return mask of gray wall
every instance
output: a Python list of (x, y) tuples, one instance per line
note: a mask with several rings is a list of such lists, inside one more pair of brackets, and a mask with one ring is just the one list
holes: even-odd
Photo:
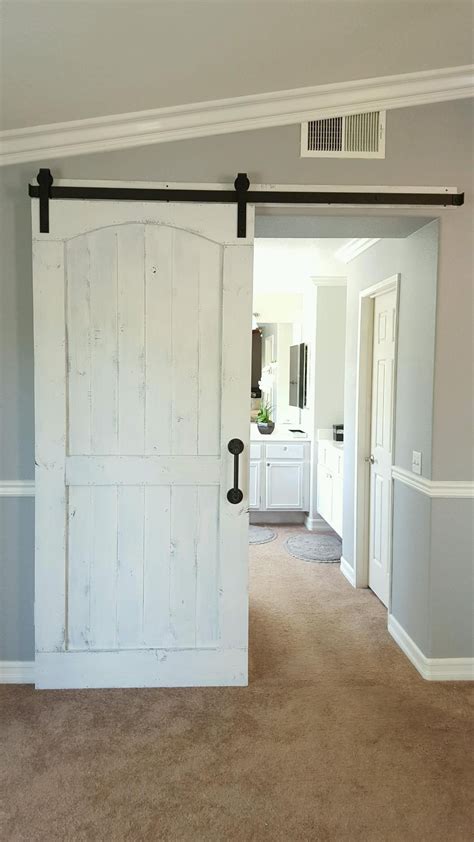
[(274, 0), (116, 0), (65, 2), (56, 0), (2, 0), (2, 69), (4, 81), (4, 127), (40, 124), (234, 96), (471, 63), (472, 59), (471, 24), (472, 8), (469, 0)]
[(405, 239), (382, 240), (347, 266), (347, 316), (345, 406), (344, 413), (345, 435), (344, 486), (344, 535), (343, 556), (353, 566), (354, 544), (355, 423), (356, 407), (357, 354), (359, 305), (359, 291), (400, 272), (399, 324), (394, 464), (411, 471), (411, 450), (422, 451), (422, 474), (430, 479), (431, 473), (433, 397), (433, 372), (435, 341), (435, 314), (437, 281), (438, 221), (435, 220)]
[(315, 386), (314, 429), (330, 429), (334, 423), (344, 423), (344, 383), (346, 316), (346, 287), (335, 287), (321, 286), (317, 288), (316, 303), (316, 332), (314, 368)]
[(0, 660), (32, 660), (34, 651), (33, 593), (34, 589), (34, 501), (30, 498), (0, 498)]
[[(399, 482), (394, 482), (393, 553), (391, 592), (391, 608), (392, 614), (425, 655), (430, 656), (430, 581), (431, 559), (431, 498)], [(440, 615), (446, 615), (443, 610)]]
[[(199, 181), (232, 180), (237, 171), (247, 170), (254, 181), (285, 183), (348, 184), (451, 184), (468, 190), (465, 207), (440, 212), (440, 255), (435, 362), (432, 473), (438, 479), (466, 479), (471, 469), (466, 459), (466, 439), (472, 427), (470, 392), (472, 384), (470, 332), (467, 328), (470, 317), (472, 258), (468, 234), (472, 225), (471, 184), (472, 107), (469, 102), (453, 102), (388, 113), (387, 159), (371, 161), (304, 159), (298, 158), (299, 131), (297, 126), (158, 146), (5, 169), (0, 174), (0, 227), (2, 231), (0, 293), (1, 368), (0, 403), (2, 434), (0, 481), (33, 478), (33, 381), (30, 218), (26, 182), (34, 177), (39, 165), (51, 166), (56, 177)], [(30, 640), (28, 645), (9, 648), (8, 658), (32, 657), (33, 649), (27, 630), (31, 628), (33, 612), (32, 590), (31, 521), (24, 517), (22, 523), (26, 545), (20, 544), (18, 527), (11, 527), (8, 513), (0, 537), (1, 553), (9, 572), (3, 571), (0, 587), (0, 614), (3, 628), (16, 629), (9, 639)], [(441, 578), (432, 592), (436, 601), (436, 615), (432, 609), (432, 625), (442, 614), (446, 623), (455, 612), (451, 597), (447, 606)], [(465, 574), (463, 559), (453, 555), (452, 568), (456, 599)], [(465, 542), (467, 524), (461, 521), (445, 540)], [(379, 267), (382, 278), (393, 271), (388, 264)], [(30, 586), (19, 591), (14, 582), (28, 581)], [(375, 215), (394, 216), (393, 211), (379, 211)], [(315, 220), (314, 236), (321, 236)], [(28, 501), (19, 501), (18, 506), (28, 507)]]
[(474, 657), (474, 595), (473, 591), (474, 559), (473, 553), (474, 501), (467, 499), (433, 499), (431, 513), (430, 615), (430, 645), (426, 654), (430, 657)]

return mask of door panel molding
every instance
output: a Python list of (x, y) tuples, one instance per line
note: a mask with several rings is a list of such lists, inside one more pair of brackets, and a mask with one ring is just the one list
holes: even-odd
[[(396, 291), (396, 321), (398, 325), (398, 314), (400, 274), (398, 273), (360, 291), (359, 299), (359, 315), (357, 361), (356, 404), (354, 500), (354, 578), (356, 587), (367, 588), (369, 579), (369, 541), (370, 479), (369, 464), (365, 460), (370, 455), (371, 439), (372, 386), (372, 369), (374, 318), (374, 301), (376, 297), (391, 291)], [(395, 340), (394, 395), (396, 395), (396, 374), (397, 334)], [(391, 577), (391, 529), (390, 527), (389, 568)], [(395, 430), (395, 422), (392, 424), (392, 455)], [(393, 406), (393, 417), (395, 420), (395, 400)], [(390, 609), (390, 588), (389, 590), (389, 611)]]

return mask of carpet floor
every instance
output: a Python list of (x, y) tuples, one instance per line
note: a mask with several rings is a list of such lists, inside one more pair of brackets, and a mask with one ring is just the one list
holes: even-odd
[(251, 547), (250, 687), (245, 688), (61, 691), (36, 691), (30, 686), (0, 686), (0, 838), (5, 841), (108, 840), (168, 840), (172, 842), (276, 841), (367, 842), (466, 842), (473, 839), (472, 696), (469, 684), (424, 682), (388, 635), (385, 609), (371, 592), (351, 589), (335, 564), (314, 564), (291, 558), (281, 544), (296, 527), (280, 528), (275, 542)]

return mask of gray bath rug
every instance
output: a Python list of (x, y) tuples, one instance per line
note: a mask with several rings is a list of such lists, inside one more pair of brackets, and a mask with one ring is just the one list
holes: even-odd
[(334, 532), (326, 532), (325, 534), (319, 533), (303, 533), (291, 535), (285, 540), (284, 545), (289, 554), (296, 558), (307, 561), (322, 562), (336, 562), (341, 559), (342, 543), (339, 537)]
[(254, 525), (249, 525), (249, 544), (261, 544), (273, 541), (277, 537), (276, 532), (267, 527), (260, 526)]

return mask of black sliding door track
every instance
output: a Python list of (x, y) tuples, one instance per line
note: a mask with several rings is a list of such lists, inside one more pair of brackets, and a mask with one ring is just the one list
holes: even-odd
[(49, 233), (49, 201), (57, 199), (67, 200), (149, 201), (211, 203), (237, 203), (237, 238), (246, 238), (246, 204), (287, 204), (318, 205), (358, 205), (370, 207), (388, 205), (419, 206), (461, 206), (464, 202), (464, 193), (403, 193), (341, 192), (273, 191), (251, 191), (247, 174), (239, 173), (234, 183), (234, 190), (225, 190), (174, 188), (67, 186), (55, 186), (53, 177), (49, 169), (40, 169), (37, 178), (38, 186), (29, 184), (29, 197), (39, 198), (40, 233)]

